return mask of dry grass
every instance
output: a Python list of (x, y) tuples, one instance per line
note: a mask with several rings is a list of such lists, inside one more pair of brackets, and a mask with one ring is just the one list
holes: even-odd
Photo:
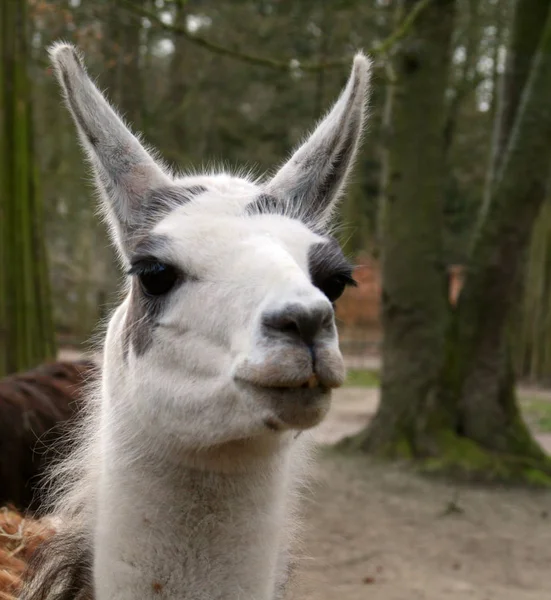
[(28, 560), (39, 544), (52, 534), (54, 530), (53, 525), (46, 520), (38, 521), (31, 519), (26, 519), (18, 512), (10, 508), (5, 507), (0, 509), (0, 600), (15, 600), (20, 589), (20, 581)]

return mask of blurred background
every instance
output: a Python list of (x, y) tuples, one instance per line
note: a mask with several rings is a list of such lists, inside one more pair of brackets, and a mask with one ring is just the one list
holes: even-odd
[(347, 384), (335, 394), (333, 410), (315, 433), (326, 448), (318, 464), (318, 481), (307, 504), (306, 557), (298, 577), (296, 597), (328, 600), (338, 594), (344, 599), (456, 598), (533, 600), (549, 598), (551, 442), (551, 0), (268, 0), (252, 1), (148, 0), (3, 0), (0, 11), (0, 376), (0, 504), (13, 503), (20, 511), (33, 510), (41, 490), (36, 479), (50, 458), (35, 447), (54, 426), (74, 415), (82, 381), (94, 367), (82, 358), (118, 299), (121, 275), (97, 209), (90, 177), (48, 61), (46, 46), (62, 38), (83, 49), (89, 70), (135, 130), (172, 166), (184, 171), (217, 165), (262, 173), (280, 163), (335, 100), (347, 78), (354, 52), (361, 48), (375, 60), (368, 131), (338, 218), (338, 237), (356, 266), (357, 288), (348, 290), (336, 306), (342, 349), (349, 368)]

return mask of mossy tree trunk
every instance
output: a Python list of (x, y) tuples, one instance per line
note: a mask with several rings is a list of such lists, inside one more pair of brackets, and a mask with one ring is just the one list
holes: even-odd
[[(433, 154), (429, 142), (438, 148), (438, 125), (435, 120), (432, 141), (427, 140), (427, 128), (403, 128), (402, 144), (416, 147), (418, 158), (406, 155), (403, 147), (394, 149), (394, 162), (417, 166), (417, 173), (404, 168), (391, 172), (389, 189), (397, 189), (397, 195), (387, 197), (383, 301), (385, 336), (381, 407), (370, 426), (351, 442), (383, 456), (404, 456), (423, 459), (427, 467), (508, 478), (527, 477), (538, 480), (551, 474), (550, 463), (532, 437), (519, 412), (510, 348), (512, 307), (518, 303), (526, 250), (537, 214), (546, 195), (551, 159), (551, 13), (549, 0), (520, 0), (517, 4), (508, 68), (502, 93), (507, 96), (497, 117), (491, 184), (472, 243), (466, 280), (456, 309), (446, 306), (443, 271), (439, 265), (440, 208), (434, 198), (427, 209), (427, 187), (417, 180), (441, 169), (441, 159)], [(395, 108), (395, 122), (423, 121), (419, 110), (405, 109), (401, 98)], [(424, 106), (421, 114), (441, 117)], [(405, 81), (417, 74), (401, 73)], [(410, 87), (410, 102), (418, 101)], [(429, 181), (439, 182), (437, 175), (429, 175)], [(414, 137), (408, 141), (405, 132)]]
[[(446, 113), (445, 93), (449, 78), (451, 43), (454, 22), (455, 0), (435, 0), (418, 18), (393, 61), (393, 70), (396, 80), (387, 98), (387, 106), (392, 106), (392, 116), (386, 129), (387, 143), (380, 224), (382, 247), (382, 318), (385, 335), (383, 345), (382, 402), (370, 428), (357, 439), (364, 448), (380, 453), (389, 452), (397, 440), (404, 438), (417, 444), (427, 426), (424, 421), (434, 405), (434, 393), (440, 373), (444, 351), (447, 311), (445, 266), (442, 261), (443, 251), (442, 227), (443, 222), (444, 156), (443, 130)], [(415, 4), (415, 0), (406, 0), (402, 6), (406, 13)]]
[(486, 449), (518, 458), (543, 458), (543, 452), (532, 438), (520, 416), (515, 391), (515, 379), (511, 361), (511, 338), (515, 333), (510, 326), (512, 308), (519, 302), (527, 248), (536, 218), (546, 196), (551, 162), (551, 111), (548, 106), (551, 95), (551, 13), (549, 0), (521, 0), (517, 5), (509, 65), (504, 82), (502, 107), (498, 119), (494, 162), (497, 166), (473, 242), (467, 279), (456, 311), (448, 345), (449, 350), (444, 375), (444, 390), (446, 397), (457, 403), (457, 433), (476, 442)]
[(33, 154), (33, 128), (31, 94), (28, 77), (28, 36), (27, 3), (16, 0), (6, 0), (0, 3), (0, 79), (2, 86), (0, 97), (0, 375), (25, 369), (55, 355), (55, 350), (43, 225), (42, 210), (38, 186), (37, 170)]

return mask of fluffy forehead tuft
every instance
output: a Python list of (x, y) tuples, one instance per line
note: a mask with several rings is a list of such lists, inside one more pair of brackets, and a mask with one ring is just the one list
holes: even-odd
[[(136, 247), (140, 254), (144, 254), (144, 248), (153, 256), (178, 262), (185, 257), (195, 263), (214, 260), (219, 264), (240, 256), (271, 262), (279, 252), (278, 248), (284, 249), (305, 265), (310, 247), (323, 242), (324, 238), (310, 229), (300, 221), (277, 214), (258, 214), (250, 215), (246, 210), (247, 202), (235, 197), (234, 202), (226, 202), (215, 192), (207, 191), (171, 212), (148, 233), (143, 236)], [(150, 245), (153, 239), (154, 248)]]
[[(176, 203), (164, 202), (172, 208), (176, 209), (179, 214), (188, 214), (207, 213), (212, 216), (221, 215), (231, 215), (236, 216), (245, 214), (246, 207), (262, 194), (262, 188), (258, 183), (248, 178), (224, 173), (210, 175), (182, 177), (176, 180), (173, 186), (156, 192), (168, 197), (182, 189), (182, 197), (184, 201)], [(197, 191), (183, 198), (188, 190)]]

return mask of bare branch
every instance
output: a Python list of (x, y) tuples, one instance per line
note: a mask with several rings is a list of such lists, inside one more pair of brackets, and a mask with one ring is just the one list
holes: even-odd
[[(155, 12), (129, 0), (118, 0), (119, 7), (130, 11), (137, 17), (146, 18), (160, 28), (168, 32), (182, 36), (192, 43), (214, 53), (232, 58), (253, 65), (265, 67), (280, 71), (293, 71), (295, 61), (301, 70), (307, 72), (317, 72), (322, 70), (339, 68), (350, 64), (354, 55), (346, 56), (321, 62), (302, 62), (292, 58), (285, 60), (279, 60), (252, 54), (239, 49), (229, 48), (195, 34), (191, 34), (185, 26), (166, 23)], [(380, 43), (366, 50), (370, 56), (375, 56), (387, 54), (395, 44), (405, 37), (420, 14), (434, 0), (419, 0), (395, 31)]]

